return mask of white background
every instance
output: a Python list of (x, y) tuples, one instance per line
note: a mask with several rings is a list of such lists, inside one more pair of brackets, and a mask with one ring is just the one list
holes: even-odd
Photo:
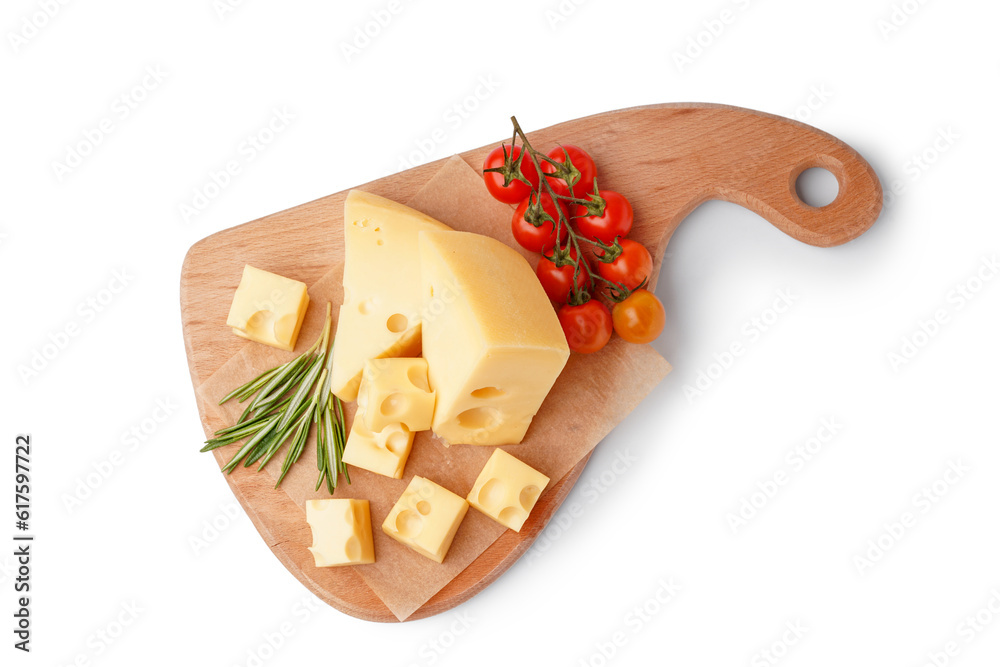
[[(1000, 651), (1000, 494), (996, 420), (1000, 284), (986, 262), (1000, 250), (1000, 229), (986, 201), (996, 189), (996, 3), (783, 0), (698, 3), (403, 1), (374, 38), (348, 58), (343, 49), (389, 2), (329, 3), (285, 2), (49, 2), (13, 0), (4, 3), (1, 28), (0, 264), (7, 307), (3, 330), (3, 502), (12, 504), (13, 439), (21, 431), (33, 435), (33, 650), (29, 657), (12, 649), (13, 549), (1, 548), (3, 663), (125, 665), (482, 664), (922, 665), (929, 661), (966, 666), (995, 664)], [(573, 494), (531, 552), (493, 586), (452, 613), (399, 626), (364, 623), (322, 605), (311, 612), (308, 593), (275, 559), (235, 504), (212, 459), (197, 452), (203, 437), (187, 372), (178, 314), (178, 272), (188, 246), (213, 232), (398, 171), (437, 127), (446, 133), (425, 159), (435, 159), (506, 138), (512, 112), (528, 130), (619, 107), (677, 101), (720, 102), (798, 117), (851, 143), (900, 191), (871, 231), (843, 248), (819, 249), (799, 244), (737, 206), (710, 202), (691, 215), (671, 242), (658, 289), (668, 312), (667, 332), (655, 344), (676, 369), (599, 447)], [(241, 171), (200, 213), (185, 220), (181, 210), (229, 159), (241, 160)], [(276, 108), (295, 118), (250, 161), (239, 145), (266, 126)], [(55, 166), (108, 118), (112, 130), (67, 174)], [(765, 318), (780, 289), (791, 291), (794, 304), (752, 341), (753, 318)], [(831, 418), (837, 432), (802, 466), (794, 455)], [(747, 350), (724, 369), (716, 357), (738, 340)], [(13, 532), (13, 507), (0, 509), (5, 545)], [(50, 356), (36, 376), (22, 372), (43, 348)], [(699, 397), (689, 393), (703, 371), (717, 377)], [(744, 499), (757, 505), (755, 516), (733, 528)], [(128, 277), (119, 293), (104, 292), (117, 270)], [(122, 94), (144, 98), (124, 118)], [(919, 345), (901, 365), (905, 339)], [(680, 588), (666, 603), (661, 581)], [(474, 99), (482, 77), (495, 89)], [(944, 324), (925, 325), (940, 309)]]

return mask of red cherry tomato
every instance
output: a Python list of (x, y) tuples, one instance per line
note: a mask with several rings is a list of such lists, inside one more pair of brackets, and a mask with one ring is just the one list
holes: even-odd
[[(596, 166), (591, 156), (582, 149), (573, 145), (556, 146), (546, 154), (547, 156), (563, 164), (567, 163), (567, 153), (575, 171), (572, 177), (573, 195), (578, 198), (582, 198), (589, 192), (593, 191), (593, 182), (596, 176)], [(569, 187), (564, 179), (553, 175), (558, 168), (547, 161), (541, 161), (541, 168), (553, 190), (560, 196), (570, 196)]]
[(581, 305), (563, 305), (558, 312), (558, 318), (566, 336), (569, 347), (573, 352), (588, 353), (595, 352), (603, 348), (609, 341), (613, 330), (612, 316), (607, 307), (596, 299), (592, 299)]
[[(555, 247), (557, 242), (555, 230), (559, 215), (559, 211), (565, 211), (561, 204), (557, 206), (547, 193), (538, 194), (533, 193), (521, 202), (515, 212), (512, 219), (512, 232), (519, 245), (530, 251), (547, 253)], [(567, 238), (568, 232), (566, 224), (562, 226), (559, 240), (560, 244)], [(533, 219), (540, 222), (539, 227), (532, 224)], [(536, 207), (538, 201), (542, 202), (540, 210)], [(543, 212), (552, 219), (543, 219)]]
[[(568, 301), (574, 282), (574, 273), (576, 273), (576, 284), (578, 289), (583, 289), (590, 285), (591, 279), (585, 265), (581, 264), (577, 273), (573, 264), (566, 264), (557, 267), (555, 262), (543, 256), (536, 269), (536, 273), (542, 286), (549, 298), (557, 304), (562, 305)], [(575, 260), (578, 254), (574, 248), (570, 248), (570, 257)]]
[(615, 283), (623, 283), (627, 289), (634, 290), (651, 275), (653, 263), (650, 253), (642, 244), (628, 239), (620, 239), (619, 242), (622, 248), (622, 252), (612, 263), (597, 262), (598, 273), (605, 279)]
[(589, 238), (599, 240), (608, 245), (612, 244), (617, 237), (626, 237), (632, 228), (633, 220), (633, 210), (627, 199), (619, 193), (608, 190), (600, 190), (599, 194), (606, 202), (604, 213), (600, 216), (588, 214), (587, 208), (581, 205), (574, 206), (574, 220), (580, 233)]
[(638, 289), (630, 294), (625, 300), (614, 305), (612, 315), (614, 329), (625, 341), (642, 344), (651, 342), (657, 338), (665, 326), (665, 311), (663, 305), (655, 295), (644, 289)]
[(522, 152), (521, 146), (510, 146), (506, 144), (502, 144), (489, 153), (484, 163), (484, 178), (487, 188), (492, 196), (499, 201), (510, 204), (516, 204), (528, 196), (532, 189), (538, 189), (540, 183), (537, 170), (528, 156), (523, 159), (520, 166), (522, 175), (530, 182), (530, 186), (519, 180), (511, 180), (509, 185), (504, 186), (504, 175), (498, 172), (485, 172), (486, 169), (503, 167), (505, 163), (504, 148), (515, 162)]

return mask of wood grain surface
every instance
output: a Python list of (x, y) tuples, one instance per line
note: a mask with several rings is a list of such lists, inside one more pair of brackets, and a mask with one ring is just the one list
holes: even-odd
[[(631, 236), (647, 244), (654, 258), (653, 288), (668, 241), (684, 217), (700, 204), (713, 198), (732, 202), (752, 210), (794, 238), (814, 246), (836, 246), (857, 237), (874, 223), (882, 207), (882, 188), (872, 168), (855, 150), (832, 136), (798, 122), (750, 110), (708, 104), (666, 104), (611, 111), (528, 133), (533, 146), (544, 150), (557, 142), (580, 144), (596, 157), (602, 182), (623, 191), (634, 206), (636, 223)], [(264, 258), (271, 271), (294, 275), (311, 285), (343, 257), (343, 235), (328, 232), (331, 220), (340, 220), (346, 195), (346, 190), (218, 233), (196, 243), (185, 257), (180, 283), (180, 301), (184, 340), (192, 381), (196, 389), (246, 344), (237, 336), (218, 336), (219, 322), (228, 312), (234, 286), (228, 278), (245, 264)], [(266, 543), (285, 566), (312, 592), (341, 611), (366, 620), (389, 622), (398, 620), (352, 568), (300, 568), (296, 554), (312, 540), (301, 510), (284, 492), (273, 490), (270, 478), (240, 467), (225, 479)], [(521, 532), (506, 531), (481, 556), (407, 619), (423, 618), (451, 609), (486, 587), (523, 555), (568, 494), (587, 463), (586, 457), (543, 495)], [(439, 170), (441, 160), (356, 187), (405, 203)], [(795, 182), (801, 172), (812, 167), (825, 167), (837, 177), (840, 193), (832, 203), (819, 209), (806, 205), (796, 195)], [(206, 436), (222, 426), (211, 407), (196, 394)], [(460, 154), (468, 164), (479, 170), (493, 144)], [(508, 128), (498, 128), (498, 141), (509, 138)], [(226, 455), (217, 450), (215, 459), (224, 463)]]

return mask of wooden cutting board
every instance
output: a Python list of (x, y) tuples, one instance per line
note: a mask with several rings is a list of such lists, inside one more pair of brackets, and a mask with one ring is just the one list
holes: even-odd
[[(596, 157), (602, 185), (623, 191), (635, 207), (636, 225), (631, 236), (647, 244), (655, 260), (651, 286), (655, 286), (667, 243), (683, 218), (705, 200), (720, 199), (748, 207), (794, 238), (819, 247), (835, 246), (857, 237), (874, 223), (882, 207), (882, 188), (873, 170), (857, 152), (832, 136), (804, 124), (752, 110), (709, 104), (665, 104), (606, 112), (529, 133), (531, 144), (543, 150), (559, 142), (580, 144)], [(232, 280), (245, 263), (262, 263), (278, 273), (291, 274), (311, 285), (343, 258), (343, 236), (327, 233), (331, 212), (342, 208), (346, 190), (215, 234), (192, 246), (181, 270), (180, 301), (186, 353), (206, 436), (221, 426), (218, 415), (196, 390), (245, 346), (245, 340), (221, 334), (235, 285)], [(353, 568), (324, 568), (321, 579), (303, 556), (303, 530), (308, 537), (302, 509), (283, 491), (273, 489), (270, 477), (240, 468), (225, 480), (274, 554), (306, 587), (333, 606), (359, 618), (376, 621), (398, 620)], [(542, 495), (522, 533), (505, 532), (485, 551), (407, 619), (428, 617), (456, 606), (489, 585), (526, 551), (580, 477), (589, 454)], [(408, 202), (443, 165), (441, 160), (356, 187), (401, 202)], [(795, 183), (802, 171), (821, 166), (836, 175), (840, 191), (834, 202), (820, 209), (806, 205), (796, 196)], [(459, 155), (478, 170), (493, 144)], [(225, 448), (215, 453), (221, 468), (231, 453)], [(510, 139), (504, 127), (500, 137)]]

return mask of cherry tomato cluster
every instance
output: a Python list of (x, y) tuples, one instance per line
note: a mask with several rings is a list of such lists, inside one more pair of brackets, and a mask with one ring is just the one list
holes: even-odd
[(533, 150), (514, 118), (515, 133), (512, 142), (496, 147), (484, 160), (484, 180), (491, 195), (501, 202), (518, 205), (512, 217), (512, 234), (524, 249), (543, 254), (535, 270), (543, 288), (554, 304), (570, 348), (575, 352), (590, 353), (603, 349), (615, 331), (628, 342), (649, 343), (665, 328), (665, 311), (657, 297), (644, 288), (654, 266), (651, 255), (642, 244), (627, 238), (633, 226), (633, 209), (627, 199), (617, 191), (598, 189), (596, 163), (584, 149), (573, 145), (559, 145), (544, 154)]

